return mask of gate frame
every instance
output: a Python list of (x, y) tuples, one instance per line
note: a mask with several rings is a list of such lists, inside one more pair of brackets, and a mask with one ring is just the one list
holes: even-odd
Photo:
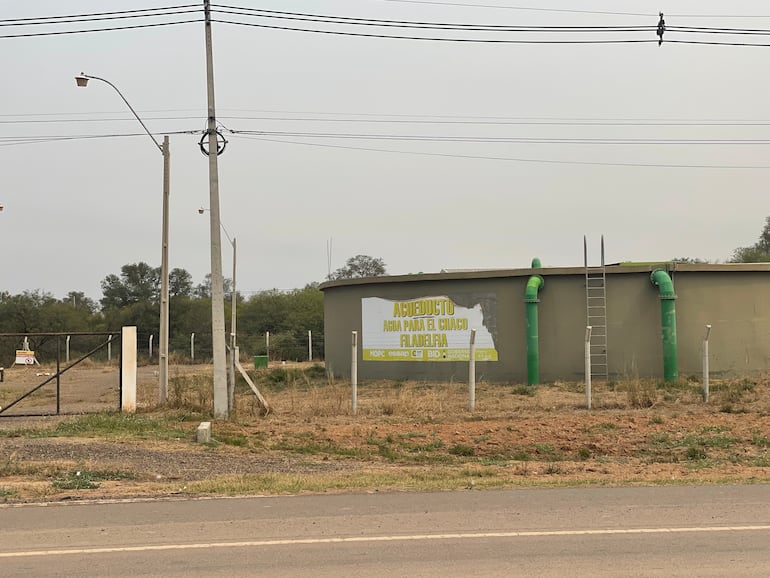
[[(122, 331), (113, 331), (109, 332), (47, 332), (25, 333), (0, 333), (0, 337), (57, 337), (56, 373), (45, 380), (9, 404), (0, 408), (0, 418), (7, 417), (39, 417), (57, 415), (62, 415), (61, 411), (60, 388), (60, 377), (69, 370), (106, 347), (115, 336), (122, 338)], [(56, 413), (35, 413), (2, 415), (8, 410), (56, 379)], [(66, 336), (106, 336), (105, 341), (62, 369), (61, 364), (61, 338)], [(119, 378), (118, 401), (118, 411), (122, 411), (123, 407), (123, 345), (121, 339), (121, 352), (119, 358)]]

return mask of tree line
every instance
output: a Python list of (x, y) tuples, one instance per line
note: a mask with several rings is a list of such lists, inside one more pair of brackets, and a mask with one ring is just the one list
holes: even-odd
[[(98, 303), (78, 291), (71, 291), (61, 300), (46, 292), (28, 291), (14, 295), (0, 289), (0, 333), (108, 332), (129, 325), (137, 326), (141, 346), (152, 335), (159, 336), (160, 269), (143, 262), (122, 265), (120, 273), (107, 275), (101, 282), (102, 296)], [(237, 333), (241, 350), (251, 355), (268, 354), (265, 336), (270, 333), (270, 358), (275, 359), (307, 359), (309, 330), (313, 334), (313, 358), (323, 358), (323, 295), (315, 281), (300, 289), (282, 291), (275, 289), (263, 291), (247, 297), (237, 293)], [(169, 350), (171, 355), (190, 357), (190, 335), (195, 334), (196, 359), (211, 358), (211, 276), (196, 285), (186, 269), (176, 268), (169, 272), (170, 313)], [(357, 255), (348, 259), (345, 266), (329, 273), (328, 280), (385, 275), (386, 269), (384, 260), (364, 255)], [(729, 261), (736, 263), (770, 262), (770, 217), (767, 217), (757, 242), (734, 250)], [(20, 338), (0, 338), (0, 366), (11, 364), (14, 351), (21, 346)], [(57, 344), (53, 338), (31, 337), (30, 347), (45, 351), (55, 359)], [(230, 334), (232, 296), (229, 279), (224, 279), (226, 331)], [(81, 338), (74, 352), (82, 352), (92, 347), (98, 340)], [(709, 262), (698, 258), (674, 258), (675, 261), (698, 263)]]
[[(143, 262), (122, 265), (120, 273), (107, 275), (101, 282), (102, 298), (97, 302), (78, 291), (72, 291), (60, 299), (47, 292), (29, 291), (14, 295), (0, 290), (0, 333), (66, 333), (119, 331), (122, 326), (137, 326), (140, 350), (148, 356), (150, 336), (159, 339), (160, 269)], [(224, 279), (226, 332), (230, 333), (232, 298), (237, 299), (237, 331), (239, 347), (243, 353), (251, 355), (269, 354), (272, 359), (305, 360), (308, 355), (308, 330), (312, 336), (312, 352), (315, 359), (323, 359), (323, 295), (316, 281), (301, 288), (285, 291), (275, 289), (262, 291), (246, 297), (238, 293), (233, 297), (230, 279)], [(178, 358), (189, 358), (191, 353), (191, 335), (194, 334), (195, 358), (201, 360), (210, 359), (212, 354), (211, 319), (211, 280), (208, 274), (201, 283), (195, 284), (189, 272), (180, 267), (169, 271), (169, 354)], [(386, 274), (384, 261), (358, 254), (328, 278), (338, 279)], [(21, 337), (0, 338), (0, 366), (12, 363), (14, 350), (21, 347)], [(46, 359), (55, 359), (57, 340), (51, 337), (35, 336), (29, 338), (31, 348), (46, 353)], [(72, 337), (73, 354), (82, 353), (99, 343), (99, 338)], [(269, 332), (269, 352), (266, 336)]]

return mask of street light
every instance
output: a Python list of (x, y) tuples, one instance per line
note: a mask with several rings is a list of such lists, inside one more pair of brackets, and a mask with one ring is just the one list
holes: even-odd
[(163, 168), (162, 236), (161, 277), (159, 362), (159, 403), (166, 403), (168, 395), (168, 360), (169, 338), (169, 272), (168, 268), (169, 220), (170, 168), (170, 152), (168, 135), (164, 137), (162, 146), (155, 138), (130, 104), (117, 87), (106, 79), (82, 73), (75, 78), (78, 87), (87, 87), (89, 79), (98, 80), (107, 84), (115, 90), (130, 110), (162, 154), (164, 163)]
[[(231, 342), (230, 349), (230, 382), (228, 394), (228, 410), (232, 411), (234, 402), (235, 376), (235, 360), (238, 359), (238, 351), (236, 343), (236, 322), (237, 318), (236, 314), (237, 300), (236, 282), (237, 262), (237, 245), (236, 238), (230, 236), (223, 223), (219, 221), (221, 229), (232, 246), (233, 252), (233, 264), (231, 294), (231, 327), (230, 338)], [(198, 213), (202, 215), (210, 210), (200, 206)]]

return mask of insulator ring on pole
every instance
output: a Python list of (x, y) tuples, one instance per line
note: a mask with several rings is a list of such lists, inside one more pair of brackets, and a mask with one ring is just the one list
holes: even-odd
[[(225, 151), (226, 146), (228, 142), (223, 135), (219, 130), (214, 130), (213, 132), (217, 135), (217, 150), (216, 155), (219, 156)], [(207, 140), (209, 135), (212, 131), (206, 130), (203, 134), (199, 142), (199, 146), (201, 151), (205, 156), (209, 156), (209, 152), (206, 148)]]

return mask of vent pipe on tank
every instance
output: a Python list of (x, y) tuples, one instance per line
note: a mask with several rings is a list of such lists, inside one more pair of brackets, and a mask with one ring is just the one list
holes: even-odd
[(676, 328), (676, 318), (675, 303), (676, 297), (672, 280), (667, 272), (662, 269), (657, 269), (652, 272), (650, 277), (652, 284), (658, 287), (661, 301), (661, 318), (663, 353), (664, 369), (664, 381), (676, 381), (678, 377), (678, 362)]
[[(543, 287), (544, 281), (543, 277), (539, 275), (532, 275), (527, 282), (525, 293), (526, 321), (527, 370), (528, 380), (528, 385), (535, 385), (539, 383), (539, 330), (538, 307), (539, 300), (538, 295), (539, 290)], [(531, 266), (533, 269), (537, 268), (541, 268), (541, 261), (537, 258), (533, 258)]]

